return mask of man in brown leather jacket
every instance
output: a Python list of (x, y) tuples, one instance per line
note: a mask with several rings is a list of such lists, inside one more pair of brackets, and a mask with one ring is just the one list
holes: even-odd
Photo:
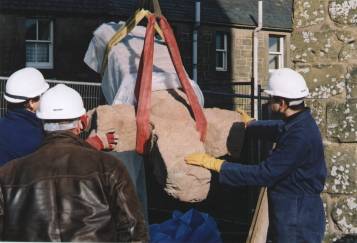
[(0, 241), (83, 241), (109, 242), (148, 241), (148, 234), (142, 211), (129, 175), (121, 161), (107, 154), (96, 150), (78, 136), (83, 126), (78, 118), (85, 113), (82, 99), (76, 91), (64, 85), (60, 84), (48, 90), (41, 99), (37, 115), (44, 123), (44, 129), (48, 132), (43, 143), (37, 151), (25, 157), (14, 160), (0, 168)]

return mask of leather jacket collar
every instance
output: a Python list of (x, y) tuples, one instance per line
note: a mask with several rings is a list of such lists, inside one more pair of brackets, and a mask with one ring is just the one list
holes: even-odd
[(91, 146), (85, 141), (78, 136), (74, 134), (70, 131), (57, 131), (55, 132), (46, 132), (45, 138), (43, 144), (43, 145), (57, 143), (70, 143), (89, 148), (93, 149), (93, 147)]

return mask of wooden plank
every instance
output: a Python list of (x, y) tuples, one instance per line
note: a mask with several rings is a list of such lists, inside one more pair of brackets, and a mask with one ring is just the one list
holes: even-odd
[(265, 187), (261, 188), (255, 211), (246, 242), (247, 243), (266, 243), (269, 223), (268, 212), (268, 206), (267, 189), (268, 188)]

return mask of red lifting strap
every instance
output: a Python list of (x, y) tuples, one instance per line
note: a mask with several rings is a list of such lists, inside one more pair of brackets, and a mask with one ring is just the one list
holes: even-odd
[(187, 77), (182, 61), (177, 43), (173, 32), (168, 22), (164, 16), (161, 16), (159, 24), (163, 32), (164, 36), (166, 42), (170, 53), (171, 59), (174, 65), (175, 69), (180, 81), (184, 91), (186, 94), (193, 112), (194, 118), (196, 122), (196, 127), (200, 134), (201, 141), (205, 140), (207, 128), (207, 121), (203, 112), (202, 108), (199, 103), (196, 95)]
[[(138, 104), (136, 115), (137, 131), (136, 150), (139, 154), (143, 154), (145, 150), (146, 144), (150, 137), (149, 118), (149, 114), (151, 102), (153, 61), (154, 41), (154, 33), (155, 35), (154, 25), (156, 20), (154, 15), (150, 15), (148, 18), (148, 23), (145, 38), (143, 50), (140, 61), (135, 90), (135, 94), (137, 98)], [(194, 115), (196, 122), (196, 127), (200, 134), (201, 141), (204, 141), (206, 134), (207, 126), (207, 122), (202, 109), (199, 103), (196, 95), (187, 77), (173, 32), (165, 17), (161, 16), (159, 23), (164, 35), (172, 61), (184, 91), (186, 94)]]
[(138, 154), (143, 154), (145, 150), (146, 144), (150, 137), (149, 120), (149, 114), (151, 102), (152, 82), (153, 61), (154, 41), (154, 36), (155, 32), (154, 28), (155, 20), (156, 22), (154, 15), (148, 16), (148, 21), (142, 54), (141, 55), (136, 83), (135, 91), (137, 98), (137, 102), (136, 121), (137, 127), (136, 150)]

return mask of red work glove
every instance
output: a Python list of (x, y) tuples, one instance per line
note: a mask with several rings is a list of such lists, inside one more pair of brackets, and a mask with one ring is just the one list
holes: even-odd
[(81, 116), (80, 119), (83, 129), (84, 130), (86, 130), (89, 126), (89, 118), (87, 114), (85, 114)]
[(88, 132), (91, 128), (91, 122), (93, 115), (96, 111), (97, 110), (93, 109), (88, 111), (87, 112), (87, 113), (81, 116), (80, 119), (82, 126), (82, 130)]
[(96, 132), (92, 133), (91, 134), (87, 139), (86, 142), (87, 142), (94, 148), (100, 151), (101, 150), (113, 150), (115, 146), (117, 143), (118, 138), (114, 131), (110, 131), (112, 132), (103, 133), (99, 132), (95, 133)]

